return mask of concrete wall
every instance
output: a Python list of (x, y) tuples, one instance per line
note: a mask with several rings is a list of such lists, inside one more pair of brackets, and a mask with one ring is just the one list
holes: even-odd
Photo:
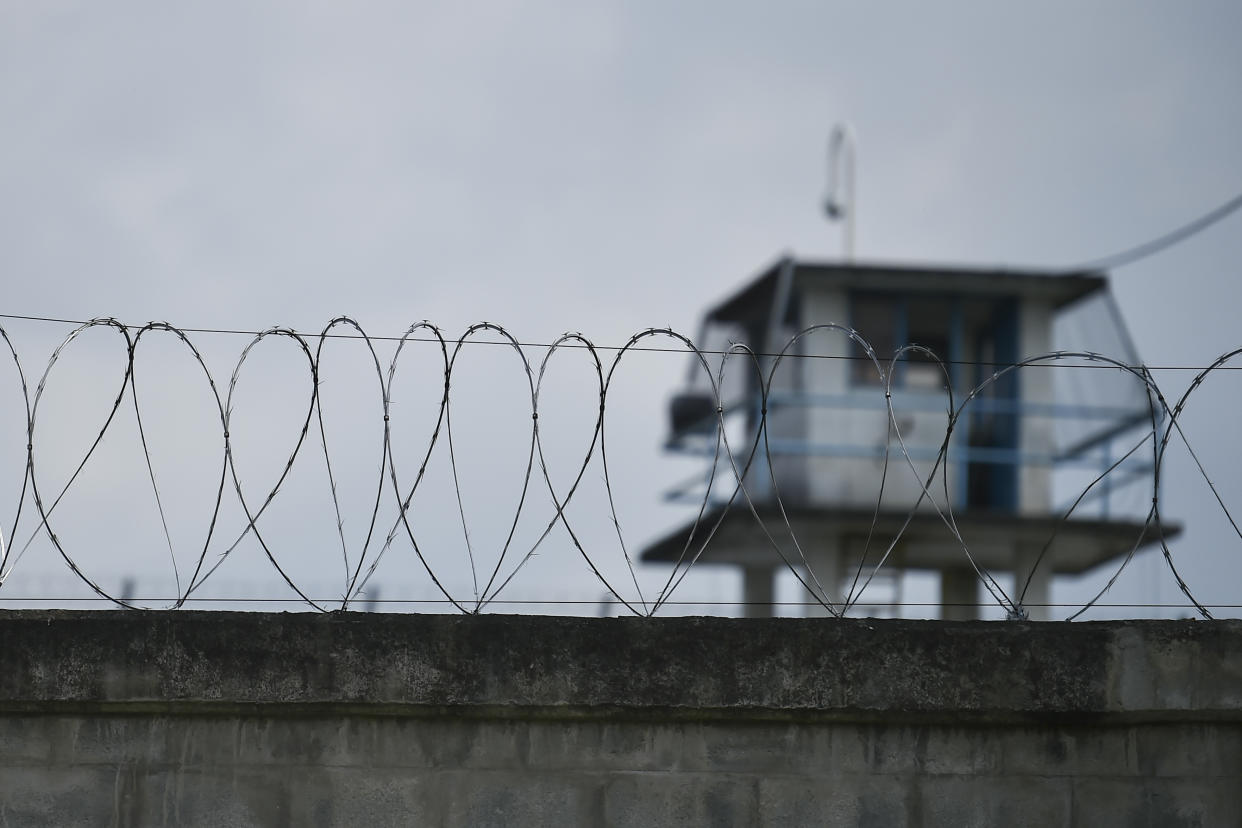
[(1242, 622), (965, 623), (806, 619), (588, 619), (498, 616), (326, 614), (0, 612), (0, 825), (682, 825), (1237, 825), (1242, 802)]

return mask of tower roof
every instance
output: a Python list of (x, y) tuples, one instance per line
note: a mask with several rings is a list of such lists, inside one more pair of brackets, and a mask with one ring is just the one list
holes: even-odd
[(1002, 295), (1046, 299), (1059, 308), (1107, 287), (1107, 276), (1101, 272), (1085, 271), (1076, 272), (1023, 270), (956, 266), (937, 267), (886, 263), (835, 263), (804, 261), (782, 258), (771, 265), (755, 278), (708, 310), (708, 321), (742, 321), (753, 317), (756, 309), (770, 307), (783, 268), (792, 267), (792, 291), (796, 293), (813, 286), (821, 286), (895, 293), (947, 292), (988, 296)]

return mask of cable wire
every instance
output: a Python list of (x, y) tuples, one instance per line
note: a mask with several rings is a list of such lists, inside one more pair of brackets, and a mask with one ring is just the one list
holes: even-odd
[(1238, 195), (1211, 211), (1179, 228), (1152, 240), (1120, 252), (1087, 262), (1070, 269), (1071, 272), (1088, 271), (1102, 271), (1118, 268), (1157, 254), (1199, 233), (1230, 215), (1242, 207), (1242, 193)]

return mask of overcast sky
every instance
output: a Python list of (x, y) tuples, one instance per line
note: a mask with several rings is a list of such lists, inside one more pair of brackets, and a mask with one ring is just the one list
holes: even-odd
[[(399, 336), (411, 322), (429, 318), (455, 338), (470, 322), (493, 320), (524, 340), (545, 341), (568, 329), (611, 345), (652, 324), (693, 333), (702, 309), (784, 253), (829, 260), (840, 254), (840, 231), (821, 218), (827, 136), (834, 122), (848, 119), (858, 134), (857, 256), (864, 260), (1058, 267), (1108, 254), (1168, 231), (1242, 191), (1242, 6), (1231, 2), (857, 3), (275, 3), (9, 2), (0, 3), (0, 247), (5, 314), (169, 322), (183, 327), (257, 329), (278, 323), (316, 332), (332, 317), (348, 313), (373, 333)], [(1241, 344), (1234, 287), (1242, 246), (1242, 217), (1237, 216), (1172, 250), (1113, 273), (1115, 292), (1143, 360), (1153, 365), (1200, 365)], [(634, 549), (666, 526), (653, 505), (664, 482), (645, 473), (659, 459), (664, 407), (686, 365), (672, 357), (644, 362), (627, 397), (633, 428), (619, 428), (615, 446), (640, 525), (626, 525)], [(1237, 604), (1242, 546), (1189, 464), (1180, 462), (1166, 481), (1167, 512), (1189, 527), (1175, 549), (1197, 594)], [(1238, 380), (1220, 375), (1187, 417), (1187, 429), (1227, 502), (1242, 506), (1237, 420)], [(63, 327), (6, 324), (36, 378)], [(1156, 589), (1154, 567), (1133, 599), (1176, 598), (1171, 579)], [(213, 347), (225, 382), (244, 338)], [(12, 417), (4, 457), (20, 464), (25, 437)], [(1157, 376), (1169, 397), (1178, 398), (1192, 374), (1166, 371)], [(96, 566), (122, 571), (126, 543)], [(484, 389), (499, 381), (486, 363), (474, 381)], [(475, 417), (480, 440), (496, 429)]]

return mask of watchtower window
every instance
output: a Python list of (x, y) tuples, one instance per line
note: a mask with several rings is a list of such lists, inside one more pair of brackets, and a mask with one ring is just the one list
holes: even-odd
[[(921, 346), (932, 354), (919, 350), (908, 351), (896, 366), (893, 386), (926, 390), (941, 390), (947, 383), (946, 374), (936, 358), (944, 362), (947, 370), (955, 327), (960, 325), (954, 296), (932, 294), (883, 294), (859, 292), (851, 296), (851, 324), (871, 345), (877, 358), (886, 371), (898, 348), (907, 344)], [(854, 355), (864, 358), (854, 359), (850, 378), (855, 385), (878, 385), (882, 381), (871, 362), (858, 347)]]
[(953, 302), (948, 296), (912, 296), (906, 300), (908, 327), (906, 343), (928, 349), (934, 356), (920, 350), (909, 351), (898, 374), (905, 387), (927, 390), (942, 390), (948, 383), (950, 339), (954, 325)]
[[(851, 325), (871, 346), (878, 361), (886, 372), (889, 368), (889, 363), (895, 351), (895, 342), (900, 320), (899, 308), (893, 296), (878, 294), (854, 294), (851, 301)], [(859, 345), (852, 351), (851, 382), (860, 385), (880, 385), (882, 380), (875, 366)]]

